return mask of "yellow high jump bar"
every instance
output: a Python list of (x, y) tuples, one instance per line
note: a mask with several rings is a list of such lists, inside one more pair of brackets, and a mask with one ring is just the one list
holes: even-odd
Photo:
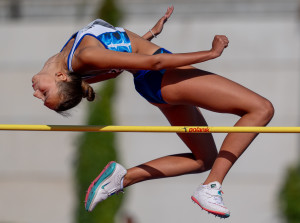
[(99, 126), (77, 125), (28, 125), (6, 124), (0, 124), (0, 131), (5, 131), (9, 130), (14, 131), (59, 131), (82, 132), (142, 132), (175, 133), (233, 133), (231, 132), (240, 133), (300, 133), (300, 127), (259, 127), (255, 126), (247, 127), (221, 127), (199, 126)]

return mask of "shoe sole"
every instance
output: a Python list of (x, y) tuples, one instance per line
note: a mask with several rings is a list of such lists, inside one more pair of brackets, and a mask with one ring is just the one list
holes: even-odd
[(100, 188), (102, 182), (106, 180), (108, 178), (113, 174), (116, 167), (116, 162), (112, 161), (110, 162), (109, 162), (101, 172), (90, 185), (87, 192), (85, 199), (85, 209), (88, 211), (92, 211), (90, 210), (89, 210), (91, 205), (93, 202), (98, 190), (98, 188)]
[(199, 205), (199, 207), (208, 212), (209, 213), (210, 213), (218, 217), (223, 218), (227, 218), (231, 215), (225, 213), (216, 211), (210, 210), (206, 208), (205, 208), (202, 206), (200, 204), (195, 197), (192, 196), (191, 198), (195, 203)]

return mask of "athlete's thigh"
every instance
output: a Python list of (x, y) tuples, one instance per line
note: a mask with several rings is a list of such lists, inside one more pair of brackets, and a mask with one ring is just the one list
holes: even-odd
[[(168, 120), (172, 126), (208, 126), (203, 116), (198, 108), (194, 106), (186, 105), (161, 105), (163, 106), (158, 106)], [(210, 159), (214, 160), (217, 154), (217, 149), (213, 137), (211, 133), (180, 133), (178, 135), (186, 145), (187, 145), (194, 155), (196, 159), (205, 160), (210, 160)]]
[(163, 99), (169, 104), (188, 104), (204, 108), (212, 111), (228, 113), (241, 114), (250, 111), (254, 108), (259, 107), (260, 103), (264, 103), (265, 99), (252, 91), (232, 81), (221, 76), (197, 69), (190, 66), (180, 68), (171, 70), (167, 70), (163, 78), (161, 91)]

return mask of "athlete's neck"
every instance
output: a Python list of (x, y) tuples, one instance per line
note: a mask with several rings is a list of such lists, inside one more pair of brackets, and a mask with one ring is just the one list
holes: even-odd
[(46, 62), (43, 68), (45, 70), (55, 70), (55, 72), (59, 72), (68, 73), (68, 70), (66, 61), (67, 61), (65, 57), (67, 57), (61, 52), (49, 58)]

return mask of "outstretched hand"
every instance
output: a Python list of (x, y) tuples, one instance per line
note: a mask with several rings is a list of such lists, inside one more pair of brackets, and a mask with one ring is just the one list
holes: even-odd
[(224, 49), (228, 46), (229, 42), (228, 38), (224, 35), (216, 35), (214, 38), (212, 45), (212, 47), (211, 51), (213, 52), (214, 56), (214, 57), (218, 57), (221, 56), (222, 53)]
[(170, 8), (169, 6), (164, 16), (162, 16), (151, 30), (154, 34), (155, 35), (157, 35), (161, 33), (163, 29), (164, 24), (165, 24), (172, 14), (174, 10), (174, 6), (171, 6)]

